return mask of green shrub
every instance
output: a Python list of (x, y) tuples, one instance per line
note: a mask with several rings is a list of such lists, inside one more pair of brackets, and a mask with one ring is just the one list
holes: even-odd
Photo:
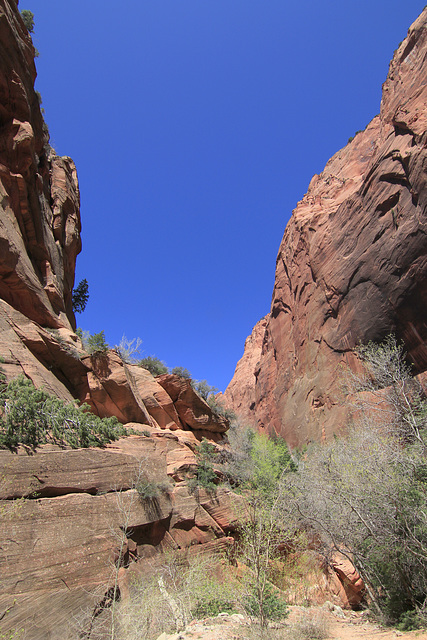
[(96, 334), (92, 334), (88, 331), (77, 328), (76, 333), (81, 339), (84, 350), (91, 355), (97, 355), (102, 354), (108, 352), (109, 346), (105, 339), (105, 335), (104, 330)]
[(44, 390), (35, 388), (32, 382), (22, 375), (7, 384), (2, 380), (0, 395), (0, 407), (2, 407), (2, 415), (0, 419), (0, 447), (14, 449), (20, 444), (27, 445), (33, 448), (45, 443), (53, 443), (63, 446), (67, 445), (73, 448), (96, 446), (102, 446), (125, 435), (125, 430), (115, 417), (101, 419), (89, 412), (88, 405), (77, 406), (74, 402), (67, 403), (62, 400), (48, 395)]
[(72, 307), (74, 313), (81, 313), (86, 309), (87, 303), (89, 299), (89, 295), (88, 284), (87, 279), (82, 279), (79, 283), (73, 290), (72, 295)]
[(168, 373), (168, 369), (164, 362), (154, 356), (148, 356), (136, 362), (137, 365), (147, 370), (154, 376), (158, 376), (163, 374)]
[(191, 612), (191, 616), (198, 619), (217, 616), (221, 613), (236, 613), (238, 612), (233, 602), (225, 597), (218, 596), (205, 600), (200, 600)]
[(203, 380), (199, 381), (193, 381), (193, 387), (198, 394), (207, 402), (209, 396), (218, 392), (217, 388), (208, 384), (207, 380)]
[(396, 625), (396, 628), (401, 631), (408, 631), (417, 630), (426, 626), (426, 616), (419, 610), (407, 610), (400, 616), (399, 621)]
[(147, 479), (141, 479), (137, 482), (135, 487), (139, 495), (142, 500), (155, 500), (159, 498), (162, 493), (169, 493), (171, 487), (168, 482), (162, 482), (150, 481)]
[(217, 449), (203, 437), (201, 444), (196, 449), (197, 465), (194, 477), (187, 482), (191, 493), (200, 488), (204, 489), (209, 493), (215, 493), (217, 486), (217, 476), (214, 470), (212, 462), (212, 458)]
[(256, 584), (252, 585), (249, 593), (244, 600), (243, 603), (244, 608), (248, 615), (255, 617), (260, 617), (261, 612), (260, 609), (262, 605), (264, 617), (268, 620), (282, 620), (289, 615), (288, 605), (282, 598), (278, 589), (273, 587), (270, 583), (267, 583), (264, 588), (262, 596), (262, 603)]
[(212, 393), (207, 399), (207, 403), (208, 403), (213, 413), (218, 417), (222, 417), (229, 421), (236, 419), (236, 416), (232, 410), (228, 409), (218, 400), (217, 400)]
[(25, 26), (29, 33), (33, 33), (34, 29), (34, 15), (31, 11), (23, 9), (20, 13)]
[(193, 377), (192, 376), (188, 369), (181, 367), (174, 367), (171, 371), (171, 373), (178, 376), (182, 378), (190, 379)]

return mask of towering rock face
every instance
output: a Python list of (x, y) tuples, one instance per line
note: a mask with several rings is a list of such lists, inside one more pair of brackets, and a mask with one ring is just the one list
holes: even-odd
[[(255, 380), (251, 410), (246, 402), (245, 417), (261, 428), (283, 435), (292, 446), (329, 437), (342, 428), (344, 412), (340, 380), (343, 365), (357, 366), (352, 351), (359, 341), (380, 340), (392, 330), (404, 343), (418, 373), (427, 369), (427, 211), (427, 133), (427, 27), (427, 10), (423, 10), (394, 55), (383, 91), (380, 114), (343, 149), (328, 162), (322, 174), (313, 177), (307, 193), (298, 204), (285, 231), (278, 254), (271, 310), (266, 323), (259, 362), (252, 372)], [(240, 364), (225, 394), (227, 403), (239, 410), (239, 386), (242, 390), (240, 397), (246, 398), (247, 387)], [(244, 359), (251, 362), (253, 348), (258, 349), (258, 341), (248, 341)]]
[[(131, 435), (102, 450), (72, 450), (48, 445), (37, 450), (0, 451), (0, 615), (2, 631), (11, 633), (22, 628), (25, 636), (34, 640), (75, 638), (83, 630), (87, 638), (101, 607), (105, 608), (114, 571), (120, 567), (120, 589), (125, 593), (131, 572), (137, 573), (150, 557), (163, 550), (185, 550), (203, 545), (209, 551), (224, 551), (232, 542), (227, 533), (235, 526), (228, 491), (219, 492), (214, 503), (208, 495), (191, 496), (185, 483), (197, 468), (196, 448), (203, 436), (219, 441), (228, 427), (228, 421), (214, 414), (208, 404), (195, 392), (189, 382), (170, 375), (155, 380), (148, 371), (124, 362), (115, 351), (89, 356), (75, 332), (72, 298), (76, 257), (80, 249), (79, 193), (75, 167), (70, 158), (58, 158), (48, 143), (48, 134), (34, 87), (35, 73), (33, 45), (18, 10), (16, 0), (0, 0), (0, 370), (10, 380), (21, 373), (51, 394), (70, 402), (74, 398), (87, 402), (94, 413), (102, 417), (114, 416), (129, 426)], [(158, 497), (151, 500), (136, 490), (140, 478), (158, 488)], [(80, 612), (84, 612), (83, 626), (77, 630), (74, 623)], [(123, 504), (131, 520), (124, 524)]]
[(70, 158), (57, 156), (48, 143), (49, 135), (40, 110), (39, 98), (34, 89), (36, 74), (34, 62), (34, 48), (14, 0), (0, 0), (0, 298), (30, 319), (44, 326), (55, 328), (73, 326), (72, 297), (76, 256), (81, 249), (80, 234), (79, 193), (75, 166)]

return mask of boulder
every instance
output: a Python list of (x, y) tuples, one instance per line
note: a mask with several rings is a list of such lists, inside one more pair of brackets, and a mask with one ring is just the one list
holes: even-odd
[(192, 430), (201, 430), (206, 432), (223, 433), (228, 429), (229, 424), (227, 419), (214, 413), (206, 401), (203, 400), (196, 392), (192, 386), (190, 380), (173, 374), (164, 374), (155, 379), (165, 390), (172, 399), (178, 414), (182, 423)]

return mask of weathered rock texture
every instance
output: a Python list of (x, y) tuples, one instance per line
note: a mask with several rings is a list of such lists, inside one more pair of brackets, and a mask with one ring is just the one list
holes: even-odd
[[(50, 446), (33, 453), (0, 451), (0, 626), (3, 631), (22, 629), (29, 640), (78, 638), (80, 612), (84, 632), (98, 606), (105, 606), (118, 564), (121, 590), (125, 588), (131, 569), (160, 550), (202, 546), (209, 553), (232, 543), (227, 533), (236, 525), (227, 491), (219, 491), (215, 500), (201, 495), (198, 500), (186, 490), (186, 478), (194, 473), (197, 461), (194, 451), (203, 435), (218, 440), (229, 424), (215, 414), (189, 383), (171, 375), (157, 381), (148, 371), (122, 361), (116, 352), (88, 356), (76, 334), (72, 303), (76, 255), (81, 249), (80, 234), (79, 193), (75, 167), (71, 159), (57, 157), (48, 143), (49, 138), (35, 90), (34, 49), (14, 0), (0, 0), (0, 345), (1, 369), (9, 380), (23, 374), (51, 394), (69, 402), (74, 398), (88, 403), (92, 411), (101, 417), (115, 416), (132, 430), (132, 435), (103, 450), (62, 450)], [(138, 482), (142, 479), (158, 486), (158, 496), (149, 500), (138, 494)]]
[(328, 162), (323, 172), (312, 179), (307, 193), (298, 204), (285, 231), (277, 258), (275, 282), (270, 313), (267, 319), (258, 366), (252, 370), (256, 378), (253, 401), (247, 405), (247, 380), (250, 374), (241, 363), (257, 360), (258, 340), (249, 340), (246, 352), (225, 395), (227, 402), (260, 428), (283, 435), (292, 446), (332, 436), (342, 428), (344, 412), (339, 382), (343, 365), (355, 366), (352, 350), (359, 341), (380, 340), (393, 331), (404, 343), (418, 373), (427, 369), (427, 285), (427, 221), (426, 217), (427, 137), (427, 67), (427, 10), (423, 10), (394, 55), (383, 90), (380, 114), (343, 149)]
[[(235, 528), (236, 521), (227, 490), (220, 489), (215, 498), (202, 494), (198, 497), (190, 495), (184, 482), (173, 482), (185, 458), (188, 470), (194, 470), (196, 460), (190, 448), (181, 442), (177, 434), (158, 429), (150, 436), (129, 436), (103, 450), (61, 450), (55, 447), (45, 447), (29, 457), (23, 450), (18, 455), (0, 450), (0, 465), (2, 472), (0, 479), (0, 614), (10, 608), (3, 622), (4, 629), (25, 629), (26, 637), (33, 639), (58, 638), (76, 638), (81, 630), (79, 617), (86, 631), (96, 606), (101, 606), (106, 594), (115, 581), (115, 565), (120, 563), (120, 588), (126, 589), (127, 568), (135, 566), (160, 551), (187, 548), (207, 544), (211, 553), (218, 545), (222, 550), (233, 542), (226, 535)], [(158, 485), (158, 496), (146, 499), (143, 492), (137, 493), (142, 479)]]
[(71, 297), (74, 281), (75, 259), (81, 248), (80, 235), (79, 192), (75, 166), (70, 158), (56, 156), (49, 144), (49, 135), (40, 110), (39, 98), (34, 90), (36, 72), (34, 62), (34, 46), (13, 0), (0, 0), (0, 297), (27, 317), (45, 326), (53, 328), (66, 327), (71, 328), (74, 322)]

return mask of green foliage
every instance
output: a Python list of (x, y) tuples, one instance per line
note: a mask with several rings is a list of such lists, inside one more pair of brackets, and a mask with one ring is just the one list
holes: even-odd
[(40, 444), (53, 443), (63, 446), (67, 445), (73, 448), (95, 446), (102, 446), (116, 439), (125, 434), (124, 428), (120, 425), (115, 417), (102, 419), (90, 413), (88, 405), (83, 405), (79, 407), (73, 403), (68, 403), (48, 395), (44, 390), (35, 388), (31, 381), (21, 375), (7, 384), (3, 382), (0, 394), (0, 405), (2, 409), (2, 416), (0, 420), (0, 447), (14, 449), (20, 444), (35, 448)]
[(148, 356), (143, 358), (136, 362), (137, 365), (143, 368), (148, 370), (153, 376), (158, 376), (163, 374), (168, 373), (168, 369), (164, 362), (158, 358), (154, 356)]
[(215, 446), (203, 438), (201, 444), (196, 449), (197, 465), (194, 477), (187, 482), (191, 493), (200, 488), (204, 489), (209, 493), (215, 493), (216, 491), (218, 480), (212, 463), (212, 459), (216, 451)]
[(217, 616), (221, 613), (228, 613), (230, 614), (238, 612), (233, 602), (228, 599), (226, 595), (217, 595), (205, 600), (199, 600), (190, 615), (196, 619), (200, 619), (208, 617), (213, 617)]
[(102, 354), (108, 352), (109, 346), (105, 339), (105, 335), (104, 330), (96, 334), (92, 334), (88, 331), (83, 330), (80, 328), (76, 328), (76, 333), (81, 339), (84, 350), (91, 355), (97, 355)]
[(218, 392), (217, 388), (208, 384), (207, 380), (202, 380), (200, 381), (194, 381), (193, 386), (195, 390), (204, 400), (208, 400), (209, 396)]
[(87, 305), (89, 298), (89, 291), (87, 279), (82, 279), (77, 286), (73, 289), (72, 296), (72, 307), (74, 313), (82, 313), (85, 309)]
[(223, 470), (231, 486), (235, 488), (257, 490), (266, 495), (274, 491), (282, 475), (296, 470), (296, 465), (293, 460), (285, 440), (278, 437), (271, 439), (265, 434), (257, 432), (250, 428), (242, 426), (237, 423), (232, 422), (229, 432), (230, 452), (229, 457), (223, 466)]
[(217, 400), (213, 394), (208, 396), (207, 401), (211, 409), (216, 416), (225, 418), (226, 420), (230, 421), (236, 418), (236, 417), (233, 411), (228, 409), (218, 400)]
[(403, 613), (399, 618), (399, 622), (395, 625), (398, 630), (403, 631), (408, 631), (417, 630), (422, 628), (426, 626), (426, 616), (418, 609), (414, 610), (408, 610)]
[(266, 583), (262, 594), (260, 593), (258, 584), (255, 582), (251, 584), (250, 592), (243, 601), (243, 605), (246, 611), (250, 616), (260, 618), (262, 607), (263, 614), (267, 620), (284, 620), (289, 614), (288, 606), (281, 596), (279, 590), (269, 583)]
[(138, 480), (135, 486), (140, 498), (143, 500), (155, 500), (159, 498), (162, 493), (168, 493), (172, 487), (166, 482), (162, 482), (150, 481), (144, 478)]
[(178, 376), (182, 378), (190, 379), (193, 377), (192, 376), (188, 369), (181, 367), (175, 367), (171, 370), (170, 374), (171, 373)]
[(29, 33), (33, 33), (34, 29), (34, 15), (31, 11), (23, 9), (20, 13), (25, 26)]
[(352, 142), (357, 134), (363, 132), (363, 130), (357, 130), (354, 135), (354, 136), (349, 137), (348, 139), (348, 143)]
[(255, 432), (252, 438), (252, 446), (250, 451), (250, 455), (253, 465), (253, 472), (250, 484), (256, 489), (265, 493), (273, 492), (279, 480), (283, 473), (296, 470), (296, 466), (292, 460), (287, 443), (284, 439), (277, 437), (271, 440), (266, 434)]
[(357, 429), (327, 445), (312, 447), (300, 466), (295, 487), (299, 515), (303, 516), (301, 526), (315, 527), (324, 544), (345, 554), (351, 549), (353, 560), (366, 585), (372, 605), (385, 620), (409, 625), (415, 611), (422, 611), (427, 597), (427, 489), (426, 402), (418, 381), (413, 378), (402, 347), (398, 345), (394, 336), (390, 336), (381, 344), (362, 345), (356, 350), (365, 370), (362, 376), (348, 373), (351, 401), (357, 420)]

